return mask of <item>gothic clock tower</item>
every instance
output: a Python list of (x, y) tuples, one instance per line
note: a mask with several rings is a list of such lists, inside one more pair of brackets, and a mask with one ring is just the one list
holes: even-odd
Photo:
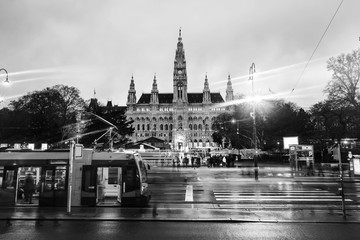
[(185, 54), (183, 46), (181, 32), (180, 28), (174, 64), (173, 81), (173, 117), (174, 121), (173, 136), (173, 142), (176, 149), (182, 149), (186, 148), (189, 141), (189, 136), (187, 136), (188, 130), (188, 107), (187, 82), (187, 76), (186, 65)]
[(180, 28), (176, 52), (174, 64), (173, 81), (173, 89), (174, 93), (173, 102), (176, 103), (188, 103), (187, 94), (187, 80), (186, 63), (184, 50), (182, 40), (181, 34), (181, 30)]

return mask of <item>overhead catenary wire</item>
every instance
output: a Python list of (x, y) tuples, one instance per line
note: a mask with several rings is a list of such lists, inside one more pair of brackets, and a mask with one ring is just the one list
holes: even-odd
[(338, 12), (344, 0), (341, 0), (341, 1), (335, 12), (332, 17), (325, 30), (317, 44), (309, 59), (306, 64), (299, 77), (291, 91), (292, 94), (297, 85), (301, 79), (304, 73), (313, 57), (319, 46), (328, 30), (330, 26)]

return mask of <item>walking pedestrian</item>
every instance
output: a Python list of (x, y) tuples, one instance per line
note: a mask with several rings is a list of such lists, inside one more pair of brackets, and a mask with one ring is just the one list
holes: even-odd
[(34, 179), (32, 175), (32, 173), (28, 173), (25, 179), (24, 188), (25, 201), (30, 204), (32, 204), (32, 199), (33, 195), (35, 192), (35, 184)]

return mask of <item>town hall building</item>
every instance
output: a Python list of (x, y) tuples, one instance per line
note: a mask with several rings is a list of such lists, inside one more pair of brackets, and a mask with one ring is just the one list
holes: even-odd
[(203, 92), (188, 93), (188, 79), (186, 65), (185, 54), (180, 28), (175, 57), (173, 75), (173, 93), (160, 93), (157, 84), (156, 76), (154, 76), (151, 93), (142, 93), (138, 101), (136, 97), (135, 83), (136, 81), (132, 76), (128, 93), (126, 115), (129, 120), (133, 120), (134, 134), (130, 137), (133, 142), (142, 141), (147, 138), (154, 137), (162, 140), (169, 145), (172, 149), (179, 150), (194, 148), (216, 146), (212, 139), (212, 125), (214, 120), (219, 114), (230, 111), (233, 111), (233, 107), (218, 107), (219, 104), (234, 100), (233, 90), (230, 75), (228, 77), (225, 101), (219, 92), (211, 92), (209, 86), (207, 75), (205, 75)]

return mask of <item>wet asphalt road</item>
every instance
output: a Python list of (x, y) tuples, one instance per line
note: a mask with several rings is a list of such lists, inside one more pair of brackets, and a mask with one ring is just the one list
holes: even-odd
[(247, 239), (305, 239), (330, 240), (357, 239), (360, 234), (359, 224), (331, 224), (289, 223), (224, 223), (202, 222), (154, 222), (132, 221), (88, 221), (84, 222), (74, 221), (61, 221), (57, 222), (49, 221), (44, 221), (39, 224), (34, 221), (13, 221), (11, 226), (7, 226), (5, 221), (0, 221), (0, 239), (36, 240), (85, 239), (95, 239), (99, 240), (120, 239), (124, 240), (131, 239), (145, 239), (149, 240), (176, 239), (204, 239), (208, 240)]
[[(152, 192), (152, 199), (150, 204), (167, 204), (168, 207), (175, 204), (191, 204), (202, 208), (201, 204), (207, 204), (206, 207), (210, 204), (215, 208), (226, 209), (276, 209), (280, 208), (295, 209), (301, 209), (338, 210), (342, 208), (342, 200), (338, 190), (340, 186), (339, 179), (332, 177), (320, 177), (316, 176), (306, 177), (292, 177), (289, 172), (285, 172), (282, 168), (261, 169), (259, 177), (256, 181), (252, 173), (252, 169), (224, 168), (221, 169), (217, 168), (184, 168), (180, 169), (166, 168), (153, 168), (149, 173), (150, 188)], [(345, 181), (344, 185), (345, 193), (345, 203), (348, 209), (360, 210), (360, 182), (358, 181)]]
[[(154, 168), (149, 172), (150, 184), (153, 196), (150, 206), (162, 207), (163, 211), (173, 209), (179, 211), (183, 208), (215, 208), (236, 215), (237, 211), (249, 209), (258, 209), (272, 213), (274, 209), (286, 209), (292, 211), (305, 208), (328, 212), (341, 218), (340, 211), (332, 211), (341, 209), (341, 202), (337, 190), (339, 185), (337, 179), (317, 177), (305, 178), (292, 178), (276, 169), (268, 170), (272, 175), (262, 172), (259, 179), (255, 180), (245, 169), (190, 169)], [(43, 221), (39, 222), (31, 220), (23, 221), (13, 221), (9, 224), (5, 221), (0, 221), (0, 239), (24, 239), (35, 240), (48, 239), (52, 240), (63, 239), (154, 239), (158, 240), (165, 239), (275, 239), (357, 239), (360, 234), (360, 223), (346, 223), (284, 222), (225, 222), (203, 221), (175, 221), (146, 221), (136, 220), (128, 221), (124, 220), (118, 221)], [(347, 206), (355, 211), (359, 211), (359, 181), (346, 183), (346, 192)]]

